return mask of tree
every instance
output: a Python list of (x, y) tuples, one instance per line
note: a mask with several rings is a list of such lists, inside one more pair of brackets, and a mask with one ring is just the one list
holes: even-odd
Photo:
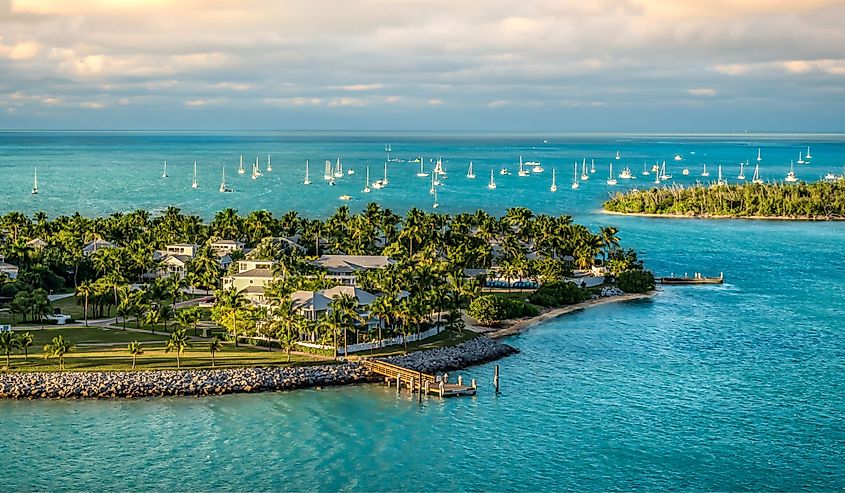
[(137, 341), (132, 341), (134, 342), (129, 343), (127, 347), (127, 351), (132, 355), (132, 370), (135, 370), (136, 366), (136, 358), (144, 353), (141, 343)]
[(53, 338), (51, 342), (44, 346), (43, 350), (45, 357), (45, 359), (53, 357), (58, 358), (60, 370), (64, 370), (64, 359), (65, 355), (73, 350), (75, 346), (70, 340), (66, 340), (62, 335), (60, 335)]
[(0, 350), (5, 354), (7, 363), (6, 366), (11, 368), (10, 355), (18, 345), (18, 340), (15, 333), (11, 331), (4, 331), (0, 333)]
[(132, 298), (126, 297), (121, 300), (116, 309), (116, 314), (122, 318), (122, 323), (124, 332), (126, 330), (126, 326), (127, 318), (134, 313), (134, 310)]
[(209, 350), (211, 354), (212, 362), (212, 367), (215, 367), (215, 353), (221, 351), (223, 348), (223, 342), (215, 335), (209, 342)]
[(339, 324), (339, 328), (343, 331), (344, 357), (348, 356), (348, 340), (347, 336), (348, 330), (355, 322), (361, 320), (357, 311), (359, 303), (358, 298), (346, 293), (342, 293), (330, 302), (330, 310), (339, 314), (336, 320)]
[(197, 336), (197, 324), (200, 318), (198, 307), (190, 307), (192, 308), (183, 309), (176, 312), (175, 317), (176, 324), (185, 329), (192, 327), (194, 330), (194, 335)]
[(25, 361), (28, 361), (28, 348), (32, 347), (34, 342), (34, 338), (32, 332), (25, 332), (19, 334), (17, 338), (17, 346), (24, 351), (25, 357)]
[(168, 328), (168, 321), (174, 316), (174, 311), (172, 307), (168, 305), (161, 305), (158, 310), (160, 319), (164, 324), (164, 328), (166, 332)]
[(217, 322), (227, 328), (234, 338), (235, 346), (238, 347), (238, 337), (239, 333), (238, 318), (238, 314), (249, 304), (242, 294), (233, 287), (226, 290), (217, 291), (217, 299), (213, 313)]
[(144, 324), (151, 326), (151, 332), (155, 334), (155, 325), (161, 323), (161, 315), (160, 311), (149, 308), (145, 313), (144, 318)]
[(180, 367), (180, 356), (186, 348), (191, 347), (188, 335), (187, 337), (185, 329), (180, 329), (172, 332), (167, 342), (165, 353), (176, 352), (177, 368), (178, 370)]
[(95, 292), (95, 290), (92, 283), (88, 281), (84, 281), (78, 285), (76, 289), (76, 296), (79, 297), (84, 298), (84, 318), (86, 328), (88, 325), (88, 315), (89, 299)]

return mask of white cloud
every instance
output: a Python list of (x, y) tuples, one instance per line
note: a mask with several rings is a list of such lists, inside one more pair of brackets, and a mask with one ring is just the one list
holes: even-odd
[(716, 89), (710, 88), (691, 88), (686, 90), (687, 93), (693, 96), (700, 97), (714, 97), (717, 93)]

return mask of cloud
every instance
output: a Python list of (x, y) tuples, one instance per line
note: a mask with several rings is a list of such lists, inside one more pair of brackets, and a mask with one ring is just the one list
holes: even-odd
[(214, 106), (223, 104), (227, 102), (227, 99), (218, 98), (216, 99), (192, 99), (184, 101), (184, 106), (189, 107), (197, 107)]
[(716, 89), (710, 88), (691, 88), (686, 90), (687, 93), (693, 96), (700, 97), (714, 97), (717, 93)]
[(37, 56), (41, 49), (41, 45), (39, 43), (31, 41), (25, 41), (10, 45), (5, 45), (0, 43), (0, 57), (6, 58), (10, 60), (26, 60), (31, 59)]
[(370, 84), (357, 84), (349, 85), (337, 86), (338, 89), (345, 91), (372, 91), (380, 89), (384, 87), (384, 85), (379, 83), (372, 83)]
[(86, 102), (79, 103), (79, 107), (85, 109), (101, 109), (106, 107), (106, 104), (102, 102), (96, 101), (90, 101)]

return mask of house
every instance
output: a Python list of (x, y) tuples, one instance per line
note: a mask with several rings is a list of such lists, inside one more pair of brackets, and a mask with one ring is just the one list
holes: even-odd
[(381, 321), (377, 318), (371, 318), (370, 313), (369, 305), (373, 303), (378, 297), (375, 295), (354, 286), (342, 285), (320, 291), (317, 293), (331, 300), (332, 300), (344, 294), (354, 297), (358, 300), (358, 308), (356, 311), (359, 317), (366, 320), (366, 330), (376, 329)]
[(187, 266), (193, 258), (187, 255), (168, 255), (163, 258), (160, 264), (161, 265), (160, 272), (160, 277), (168, 277), (172, 275), (176, 275), (180, 278), (184, 278), (187, 273)]
[(315, 321), (322, 317), (328, 312), (331, 299), (317, 292), (307, 291), (295, 291), (291, 296), (293, 307), (301, 315), (308, 320)]
[(361, 318), (367, 320), (366, 328), (357, 323), (363, 330), (369, 330), (378, 327), (380, 319), (370, 319), (370, 311), (368, 306), (377, 299), (377, 296), (354, 286), (337, 286), (332, 288), (314, 292), (310, 291), (297, 291), (291, 294), (291, 298), (294, 309), (308, 320), (317, 321), (331, 311), (331, 302), (342, 294), (347, 294), (357, 298), (359, 305), (356, 311)]
[(19, 270), (17, 266), (5, 262), (5, 257), (2, 255), (0, 255), (0, 276), (5, 276), (10, 279), (16, 279), (18, 276)]
[(274, 280), (273, 266), (276, 262), (272, 260), (242, 260), (237, 262), (238, 268), (237, 274), (225, 276), (222, 283), (223, 289), (229, 289), (233, 288), (244, 295), (249, 301), (256, 303), (261, 303), (265, 301), (264, 288)]
[(39, 251), (46, 247), (47, 243), (43, 240), (39, 238), (34, 238), (26, 243), (26, 246), (33, 250)]
[(372, 269), (382, 269), (396, 262), (385, 256), (347, 255), (324, 255), (311, 263), (327, 271), (327, 278), (336, 280), (344, 285), (355, 286), (357, 278), (357, 272)]
[(222, 239), (211, 242), (209, 245), (212, 251), (219, 257), (229, 254), (234, 251), (243, 250), (245, 245), (244, 243), (239, 241), (226, 239)]
[(199, 246), (195, 244), (175, 244), (173, 245), (167, 245), (164, 250), (165, 255), (170, 255), (187, 256), (194, 259), (197, 255), (199, 248)]
[(82, 250), (83, 255), (87, 257), (93, 255), (97, 251), (101, 249), (110, 248), (117, 248), (117, 246), (110, 242), (105, 240), (97, 239), (85, 245)]

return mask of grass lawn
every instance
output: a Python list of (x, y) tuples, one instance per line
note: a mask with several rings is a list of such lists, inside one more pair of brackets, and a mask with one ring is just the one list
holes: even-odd
[(65, 327), (47, 326), (43, 330), (36, 328), (28, 328), (24, 330), (16, 330), (16, 332), (28, 331), (32, 333), (34, 340), (33, 347), (41, 348), (55, 337), (60, 335), (76, 344), (97, 343), (126, 343), (137, 340), (141, 342), (148, 341), (166, 341), (168, 334), (151, 334), (119, 330), (110, 328), (90, 327)]
[[(461, 332), (446, 330), (435, 336), (418, 342), (412, 342), (408, 344), (407, 352), (431, 349), (456, 345), (479, 336), (477, 333), (465, 329)], [(388, 356), (406, 354), (404, 346), (400, 344), (378, 349), (373, 351), (372, 355), (379, 356)], [(369, 351), (365, 351), (359, 353), (351, 354), (351, 356), (357, 355), (364, 357), (371, 355)]]

